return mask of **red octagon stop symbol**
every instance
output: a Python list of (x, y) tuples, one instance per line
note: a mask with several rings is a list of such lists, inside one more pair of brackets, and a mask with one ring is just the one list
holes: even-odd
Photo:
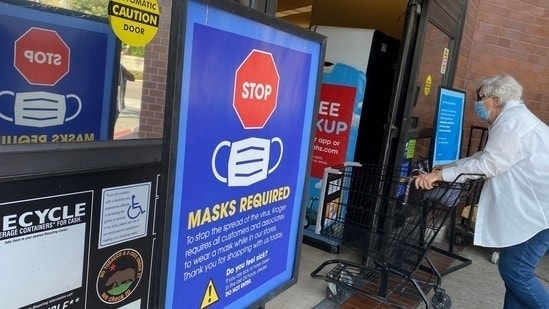
[(55, 31), (40, 28), (32, 27), (15, 41), (14, 54), (14, 66), (29, 83), (35, 85), (40, 85), (53, 86), (69, 72), (70, 54), (70, 50), (61, 37)]
[(233, 106), (242, 124), (245, 129), (258, 129), (263, 128), (276, 108), (279, 83), (279, 77), (276, 65), (271, 53), (253, 49), (250, 53), (240, 65), (236, 71), (233, 101)]

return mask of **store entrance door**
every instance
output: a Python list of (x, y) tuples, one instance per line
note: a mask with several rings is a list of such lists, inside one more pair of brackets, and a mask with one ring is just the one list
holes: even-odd
[(433, 123), (437, 106), (437, 95), (439, 86), (448, 86), (452, 85), (457, 62), (457, 58), (466, 12), (468, 0), (455, 1), (451, 0), (427, 0), (425, 1), (411, 1), (407, 10), (405, 30), (402, 40), (402, 56), (399, 64), (395, 89), (393, 94), (392, 107), (386, 126), (383, 161), (382, 163), (400, 165), (405, 157), (403, 155), (410, 140), (417, 140), (416, 154), (427, 156), (429, 152), (430, 138), (433, 132)]

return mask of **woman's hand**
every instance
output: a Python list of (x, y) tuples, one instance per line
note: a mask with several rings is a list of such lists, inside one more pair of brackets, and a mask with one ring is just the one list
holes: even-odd
[(415, 184), (415, 188), (418, 189), (424, 189), (429, 190), (435, 187), (437, 182), (442, 181), (442, 170), (440, 169), (436, 169), (432, 171), (434, 172), (429, 173), (421, 174), (415, 178), (414, 182)]

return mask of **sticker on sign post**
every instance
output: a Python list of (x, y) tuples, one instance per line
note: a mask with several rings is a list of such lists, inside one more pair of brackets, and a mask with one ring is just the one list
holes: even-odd
[(113, 30), (116, 35), (122, 42), (131, 46), (143, 46), (150, 42), (156, 35), (158, 28), (160, 16), (160, 11), (156, 0), (141, 1), (131, 0), (122, 2), (120, 1), (110, 0), (108, 8), (109, 21)]

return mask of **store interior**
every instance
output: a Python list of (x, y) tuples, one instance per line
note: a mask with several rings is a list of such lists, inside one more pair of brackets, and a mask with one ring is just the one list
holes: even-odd
[(279, 0), (277, 6), (277, 11), (276, 16), (281, 19), (304, 28), (314, 25), (324, 25), (376, 29), (381, 31), (395, 38), (399, 39), (402, 33), (404, 22), (405, 12), (408, 1), (404, 0), (371, 1), (349, 0), (331, 1), (333, 0)]

